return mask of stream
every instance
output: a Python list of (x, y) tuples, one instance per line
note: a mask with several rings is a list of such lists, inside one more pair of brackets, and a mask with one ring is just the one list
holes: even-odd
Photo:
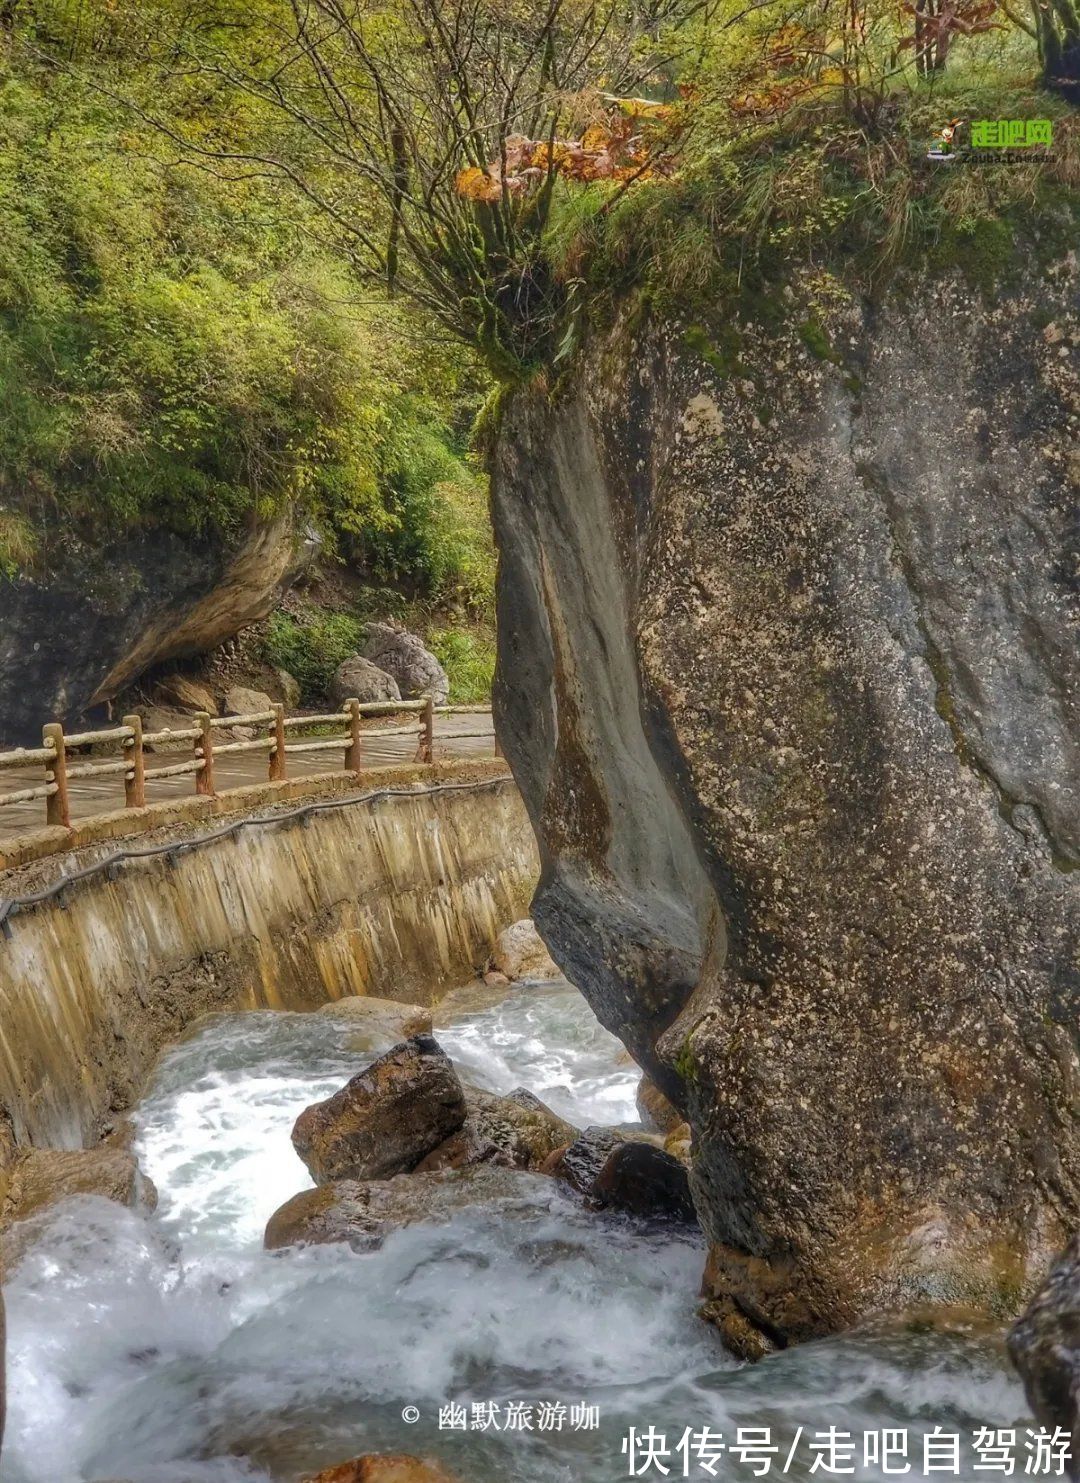
[[(336, 1090), (370, 1058), (347, 1048), (356, 1027), (332, 1016), (262, 1012), (214, 1016), (165, 1056), (138, 1114), (138, 1151), (161, 1196), (152, 1218), (86, 1197), (53, 1210), (6, 1287), (9, 1329), (9, 1428), (0, 1475), (4, 1483), (284, 1483), (363, 1452), (404, 1451), (437, 1457), (465, 1483), (614, 1483), (631, 1472), (621, 1445), (631, 1427), (666, 1432), (671, 1456), (639, 1476), (751, 1479), (757, 1470), (726, 1452), (707, 1466), (675, 1451), (685, 1428), (770, 1427), (781, 1449), (771, 1468), (778, 1475), (796, 1430), (907, 1428), (912, 1439), (913, 1475), (921, 1476), (921, 1437), (936, 1425), (969, 1434), (978, 1426), (1026, 1426), (1024, 1400), (993, 1335), (887, 1330), (805, 1345), (755, 1366), (736, 1365), (694, 1313), (704, 1251), (698, 1234), (587, 1213), (557, 1182), (535, 1175), (513, 1175), (503, 1203), (460, 1213), (448, 1224), (401, 1229), (364, 1256), (338, 1246), (264, 1253), (261, 1237), (269, 1214), (310, 1182), (288, 1139), (302, 1108)], [(634, 1121), (636, 1073), (574, 989), (558, 984), (526, 987), (435, 1032), (466, 1078), (500, 1093), (524, 1085), (578, 1125)], [(439, 1428), (440, 1406), (494, 1402), (496, 1424), (518, 1403), (533, 1407), (534, 1430)], [(537, 1427), (544, 1401), (566, 1406), (561, 1429)], [(809, 1476), (813, 1457), (803, 1450), (785, 1472)], [(599, 1410), (599, 1428), (571, 1425), (587, 1417), (589, 1406)], [(888, 1476), (859, 1457), (860, 1477)], [(406, 1406), (420, 1412), (414, 1425), (401, 1419)]]

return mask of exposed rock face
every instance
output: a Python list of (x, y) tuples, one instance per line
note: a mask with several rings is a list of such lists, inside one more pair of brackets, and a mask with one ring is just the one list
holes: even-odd
[(364, 703), (391, 701), (401, 699), (401, 692), (397, 682), (393, 676), (361, 656), (357, 655), (343, 661), (338, 667), (331, 682), (329, 696), (332, 703), (340, 706), (352, 698)]
[(391, 1050), (329, 1099), (305, 1109), (293, 1129), (292, 1143), (318, 1185), (337, 1180), (379, 1180), (412, 1170), (429, 1153), (464, 1126), (467, 1110), (463, 1088), (449, 1059), (431, 1035), (420, 1035)]
[(112, 697), (144, 671), (168, 659), (207, 652), (266, 615), (312, 553), (288, 518), (270, 524), (252, 526), (239, 541), (228, 545), (212, 533), (195, 538), (156, 531), (101, 549), (70, 542), (62, 552), (50, 551), (40, 573), (0, 584), (0, 744), (38, 744), (44, 719), (74, 720), (86, 707)]
[(1078, 1234), (1052, 1270), (1022, 1319), (1012, 1329), (1008, 1342), (1011, 1357), (1023, 1378), (1028, 1400), (1037, 1419), (1048, 1429), (1062, 1428), (1071, 1438), (1071, 1478), (1080, 1477), (1080, 1238)]
[(469, 1167), (489, 1163), (511, 1168), (539, 1170), (554, 1152), (576, 1139), (578, 1130), (558, 1116), (533, 1094), (521, 1088), (504, 1098), (471, 1086), (465, 1088), (468, 1116), (463, 1128), (425, 1157), (417, 1167), (418, 1172)]
[(445, 670), (417, 636), (383, 623), (373, 623), (369, 626), (365, 656), (371, 663), (392, 676), (399, 687), (401, 697), (410, 699), (431, 695), (437, 705), (445, 705), (449, 695), (449, 682)]
[(552, 959), (547, 947), (531, 919), (524, 919), (505, 928), (498, 936), (492, 956), (492, 967), (510, 981), (530, 980), (537, 981), (551, 981), (562, 977), (561, 971)]
[(445, 1223), (466, 1208), (498, 1205), (502, 1214), (511, 1214), (516, 1207), (524, 1212), (535, 1211), (536, 1185), (547, 1183), (538, 1176), (487, 1166), (444, 1172), (419, 1173), (386, 1181), (343, 1180), (298, 1194), (271, 1217), (263, 1241), (269, 1251), (299, 1244), (319, 1245), (344, 1243), (363, 1253), (380, 1244), (390, 1231), (416, 1223)]
[(99, 1147), (87, 1150), (29, 1150), (16, 1160), (9, 1171), (5, 1200), (0, 1208), (0, 1221), (26, 1219), (49, 1206), (76, 1195), (96, 1195), (131, 1208), (154, 1209), (158, 1200), (153, 1183), (142, 1172), (135, 1156), (124, 1149)]
[(683, 1119), (681, 1114), (659, 1088), (646, 1077), (643, 1077), (637, 1089), (636, 1100), (639, 1113), (645, 1126), (666, 1135), (671, 1133), (682, 1125)]
[[(756, 1329), (788, 1340), (840, 1329), (865, 1313), (924, 1301), (1014, 1303), (1080, 1219), (1077, 1051), (1080, 908), (1080, 654), (1075, 515), (1078, 483), (1077, 270), (1073, 260), (988, 304), (957, 278), (919, 281), (918, 292), (867, 305), (830, 279), (792, 285), (779, 331), (723, 313), (741, 345), (729, 369), (689, 324), (626, 321), (588, 347), (571, 385), (555, 400), (534, 383), (508, 406), (495, 459), (494, 508), (501, 552), (497, 724), (541, 842), (543, 873), (533, 912), (553, 955), (693, 1127), (695, 1197), (711, 1244), (710, 1281)], [(1048, 313), (1069, 331), (1060, 343), (1041, 333)]]
[(175, 673), (163, 677), (154, 687), (154, 697), (161, 705), (195, 713), (201, 712), (214, 716), (218, 716), (218, 704), (212, 691), (205, 685), (181, 673)]

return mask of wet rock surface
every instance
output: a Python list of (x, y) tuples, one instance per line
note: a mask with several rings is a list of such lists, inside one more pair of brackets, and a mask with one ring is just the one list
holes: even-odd
[(658, 1087), (647, 1077), (643, 1077), (636, 1095), (636, 1103), (644, 1126), (665, 1135), (671, 1134), (683, 1124), (684, 1120), (682, 1115)]
[(617, 324), (592, 342), (560, 396), (526, 388), (507, 406), (497, 450), (493, 502), (500, 550), (498, 728), (540, 840), (543, 869), (533, 915), (561, 965), (692, 1127), (694, 1196), (711, 1245), (710, 1296), (734, 1304), (748, 1326), (786, 1341), (839, 1330), (867, 1314), (922, 1302), (1014, 1308), (1080, 1222), (1077, 1038), (1080, 935), (1080, 599), (1075, 568), (1076, 440), (1080, 386), (1074, 333), (1053, 345), (1039, 331), (1040, 315), (1077, 324), (1077, 263), (1069, 258), (1029, 285), (984, 300), (949, 274), (870, 305), (845, 283), (792, 279), (776, 327), (748, 311), (726, 326), (739, 340), (737, 374), (697, 349), (710, 329), (655, 316)]
[(497, 938), (491, 961), (492, 969), (510, 982), (523, 980), (552, 981), (562, 977), (561, 971), (551, 958), (549, 951), (531, 919), (524, 919), (504, 929)]
[(697, 1217), (691, 1192), (687, 1165), (665, 1150), (643, 1141), (630, 1141), (619, 1146), (611, 1153), (588, 1191), (589, 1202), (600, 1208), (610, 1208), (645, 1217), (666, 1216), (691, 1224), (696, 1223)]
[(526, 1214), (534, 1211), (537, 1183), (544, 1184), (539, 1176), (482, 1165), (467, 1169), (412, 1174), (385, 1181), (342, 1180), (297, 1194), (272, 1216), (265, 1233), (265, 1248), (273, 1250), (299, 1244), (318, 1245), (346, 1243), (358, 1251), (372, 1250), (392, 1230), (418, 1223), (444, 1223), (466, 1208), (498, 1206), (507, 1217), (517, 1208)]
[(468, 1085), (465, 1090), (468, 1111), (464, 1126), (417, 1165), (417, 1172), (460, 1168), (489, 1163), (511, 1168), (539, 1170), (553, 1153), (577, 1137), (577, 1130), (529, 1092), (520, 1088), (505, 1098)]
[(331, 1468), (305, 1479), (303, 1483), (456, 1483), (455, 1479), (438, 1464), (407, 1455), (369, 1455)]
[(1072, 1439), (1070, 1477), (1080, 1477), (1080, 1235), (1076, 1236), (1052, 1269), (1027, 1310), (1008, 1335), (1009, 1352), (1024, 1381), (1027, 1398), (1038, 1421), (1048, 1429), (1062, 1428)]
[(394, 1048), (327, 1100), (304, 1110), (293, 1130), (293, 1145), (318, 1185), (337, 1180), (383, 1179), (414, 1169), (421, 1160), (463, 1127), (467, 1114), (466, 1095), (450, 1060), (430, 1035), (419, 1035)]

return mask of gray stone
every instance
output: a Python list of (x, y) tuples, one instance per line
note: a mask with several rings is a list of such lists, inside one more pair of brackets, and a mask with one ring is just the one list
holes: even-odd
[[(708, 1283), (760, 1329), (789, 1341), (838, 1330), (869, 1314), (921, 1302), (1014, 1305), (1080, 1222), (1080, 1136), (1075, 1116), (1080, 935), (1080, 606), (1075, 555), (1077, 357), (1045, 344), (1039, 323), (1077, 324), (1077, 266), (1074, 258), (988, 300), (948, 273), (868, 305), (853, 284), (792, 279), (785, 323), (775, 328), (718, 305), (716, 333), (739, 336), (738, 374), (699, 352), (689, 324), (655, 315), (597, 332), (557, 400), (523, 387), (507, 403), (494, 463), (493, 504), (500, 554), (497, 726), (536, 830), (544, 864), (533, 916), (569, 976), (692, 1126), (694, 1198), (711, 1246)], [(830, 354), (818, 357), (798, 330), (818, 325)]]
[(361, 656), (355, 655), (343, 661), (336, 671), (329, 688), (329, 698), (333, 704), (341, 706), (351, 699), (356, 699), (363, 703), (380, 702), (401, 699), (401, 691), (393, 676)]
[(263, 714), (271, 710), (274, 703), (269, 695), (264, 692), (242, 686), (234, 685), (227, 690), (224, 697), (223, 715), (227, 717), (254, 714)]
[(468, 1167), (490, 1163), (512, 1168), (540, 1170), (552, 1153), (578, 1138), (578, 1130), (557, 1115), (532, 1093), (520, 1088), (505, 1098), (472, 1086), (466, 1086), (467, 1119), (463, 1127), (426, 1157), (417, 1167), (417, 1172)]
[(394, 678), (404, 699), (413, 699), (431, 695), (437, 705), (446, 705), (449, 695), (449, 680), (443, 667), (417, 636), (386, 624), (373, 623), (368, 627), (365, 657)]

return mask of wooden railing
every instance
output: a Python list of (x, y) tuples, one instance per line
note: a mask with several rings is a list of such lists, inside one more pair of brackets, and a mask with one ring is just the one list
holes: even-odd
[[(125, 808), (136, 809), (146, 806), (148, 785), (163, 779), (192, 775), (196, 794), (215, 797), (215, 759), (247, 753), (266, 753), (270, 782), (306, 776), (290, 768), (290, 759), (316, 753), (342, 751), (344, 771), (360, 774), (364, 768), (365, 737), (374, 743), (388, 737), (416, 736), (416, 762), (430, 764), (436, 760), (436, 716), (487, 715), (487, 706), (438, 707), (429, 699), (367, 703), (349, 699), (340, 711), (319, 715), (288, 716), (280, 703), (266, 712), (222, 717), (195, 714), (192, 727), (145, 733), (140, 715), (127, 716), (119, 727), (69, 734), (57, 723), (44, 726), (42, 746), (0, 753), (0, 772), (42, 765), (45, 779), (39, 785), (0, 793), (0, 807), (44, 800), (47, 824), (72, 829), (70, 783), (83, 779), (123, 776)], [(195, 755), (181, 762), (148, 767), (147, 753), (189, 742)], [(413, 715), (412, 724), (367, 730), (361, 724), (365, 717)], [(239, 728), (263, 730), (267, 734), (244, 740), (218, 740), (218, 734)], [(80, 760), (85, 750), (115, 746), (121, 754), (115, 758)], [(455, 731), (453, 739), (494, 738), (490, 725), (483, 730)], [(324, 734), (304, 739), (313, 730)]]

